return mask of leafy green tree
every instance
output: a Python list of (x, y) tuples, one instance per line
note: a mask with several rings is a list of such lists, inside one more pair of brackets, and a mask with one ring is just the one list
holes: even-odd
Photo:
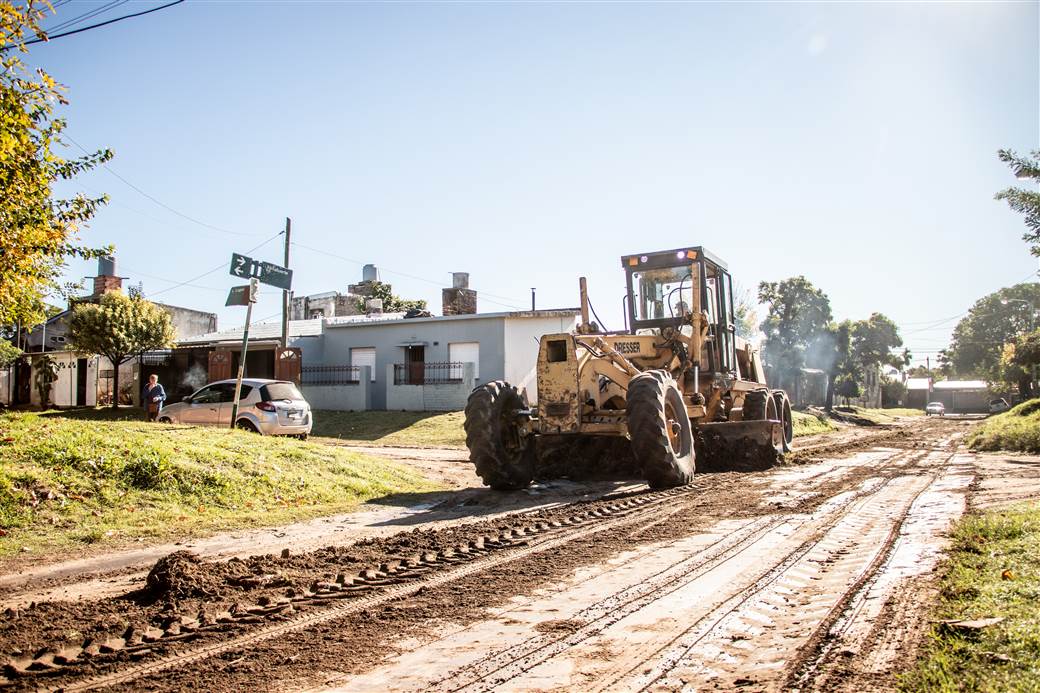
[(903, 365), (903, 355), (892, 352), (903, 344), (895, 323), (882, 314), (874, 312), (868, 319), (857, 321), (852, 325), (852, 348), (855, 359), (864, 367), (877, 367), (885, 364), (897, 367)]
[(93, 216), (97, 208), (107, 201), (107, 197), (91, 199), (81, 194), (71, 199), (52, 199), (52, 187), (59, 180), (67, 180), (110, 159), (113, 152), (105, 150), (77, 159), (66, 160), (53, 151), (65, 127), (65, 120), (54, 117), (55, 106), (67, 104), (62, 87), (43, 70), (30, 71), (19, 57), (27, 52), (24, 41), (45, 35), (39, 25), (49, 4), (31, 0), (17, 6), (9, 0), (0, 0), (0, 118), (4, 133), (0, 141), (0, 323), (32, 326), (43, 321), (45, 313), (43, 297), (51, 291), (68, 294), (74, 287), (60, 284), (59, 279), (68, 257), (90, 258), (111, 252), (111, 248), (91, 249), (78, 244), (78, 229)]
[(357, 305), (358, 310), (364, 312), (366, 308), (365, 301), (370, 298), (381, 299), (384, 311), (389, 313), (404, 312), (415, 309), (424, 311), (427, 307), (427, 302), (423, 300), (411, 300), (403, 299), (393, 294), (391, 285), (383, 282), (373, 281), (370, 286), (367, 296), (358, 300)]
[(838, 324), (830, 324), (819, 334), (811, 347), (807, 357), (807, 365), (823, 370), (827, 375), (827, 386), (825, 398), (825, 409), (830, 412), (833, 407), (835, 384), (839, 376), (859, 382), (860, 376), (858, 365), (853, 356), (851, 342), (852, 322), (846, 320)]
[[(948, 364), (951, 371), (961, 376), (976, 377), (994, 383), (1007, 382), (1008, 378), (1002, 367), (1002, 354), (1005, 344), (1016, 342), (1019, 336), (1033, 331), (1037, 326), (1037, 318), (1034, 314), (1034, 307), (1040, 307), (1040, 284), (1027, 283), (1001, 289), (978, 300), (955, 327), (949, 349), (942, 356), (944, 365)], [(1023, 370), (1016, 379), (1023, 396), (1031, 396), (1029, 377)]]
[(760, 282), (758, 295), (759, 301), (768, 306), (768, 313), (760, 327), (765, 336), (763, 347), (763, 356), (776, 378), (776, 386), (789, 388), (797, 401), (800, 379), (800, 369), (806, 366), (806, 356), (827, 329), (832, 317), (829, 298), (802, 275), (777, 282)]
[(906, 394), (906, 387), (904, 383), (899, 380), (887, 376), (883, 376), (881, 382), (882, 407), (895, 407), (900, 406)]
[[(69, 321), (68, 339), (72, 348), (81, 353), (106, 356), (113, 366), (113, 392), (119, 393), (119, 366), (134, 356), (146, 351), (172, 346), (174, 338), (174, 328), (169, 314), (158, 306), (141, 298), (130, 298), (118, 292), (110, 292), (101, 296), (98, 303), (80, 303), (76, 305)], [(113, 408), (118, 407), (118, 394), (113, 400)]]
[(5, 368), (11, 366), (20, 357), (23, 352), (12, 344), (10, 342), (0, 339), (0, 368)]
[[(997, 193), (994, 199), (1006, 201), (1011, 209), (1024, 215), (1025, 224), (1029, 230), (1023, 235), (1023, 239), (1031, 245), (1031, 253), (1035, 256), (1040, 256), (1040, 192), (1016, 187), (1010, 187)], [(1028, 157), (1021, 157), (1011, 150), (999, 150), (998, 155), (1000, 160), (1008, 164), (1018, 178), (1032, 180), (1034, 185), (1040, 184), (1040, 151), (1032, 151)]]
[(848, 406), (850, 399), (861, 397), (861, 389), (860, 384), (855, 378), (848, 375), (840, 375), (835, 382), (835, 393), (844, 399), (844, 405)]

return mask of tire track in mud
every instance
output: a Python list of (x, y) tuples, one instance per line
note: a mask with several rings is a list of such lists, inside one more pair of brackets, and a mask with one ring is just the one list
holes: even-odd
[[(486, 690), (511, 681), (562, 653), (579, 646), (628, 616), (679, 590), (755, 546), (759, 541), (780, 529), (780, 535), (789, 533), (813, 520), (813, 516), (769, 514), (753, 520), (729, 534), (720, 537), (691, 556), (644, 579), (638, 584), (615, 593), (569, 616), (562, 631), (537, 634), (518, 642), (514, 641), (440, 678), (423, 685), (424, 689), (437, 691)], [(793, 498), (784, 504), (796, 506), (811, 498), (823, 495), (824, 487), (846, 487), (855, 483), (860, 465), (819, 470), (792, 479), (786, 485), (802, 490)], [(925, 450), (891, 450), (869, 470), (874, 476), (913, 465), (928, 454)], [(886, 481), (874, 487), (864, 487), (832, 502), (827, 514), (835, 514), (860, 498), (875, 494)]]
[[(681, 497), (708, 492), (726, 479), (708, 476), (683, 487), (663, 491), (636, 493), (627, 498), (607, 498), (586, 503), (595, 507), (560, 521), (538, 522), (522, 515), (508, 518), (519, 528), (504, 531), (493, 541), (478, 541), (416, 561), (398, 570), (382, 565), (386, 572), (360, 577), (336, 588), (330, 584), (327, 594), (305, 594), (300, 601), (325, 602), (319, 610), (306, 612), (272, 625), (262, 625), (263, 616), (269, 614), (282, 618), (293, 612), (292, 604), (279, 604), (269, 608), (244, 610), (240, 615), (241, 624), (255, 626), (250, 632), (139, 664), (114, 663), (116, 670), (82, 680), (62, 684), (56, 690), (79, 691), (121, 684), (255, 645), (274, 638), (358, 613), (424, 590), (438, 587), (470, 575), (591, 537), (599, 533), (655, 517), (661, 506)], [(67, 648), (53, 647), (28, 660), (10, 660), (5, 667), (7, 675), (17, 678), (60, 673), (82, 656), (90, 654), (88, 648)], [(108, 642), (107, 653), (114, 654), (121, 652), (151, 654), (150, 646), (161, 645), (165, 636), (172, 642), (194, 634), (178, 631), (173, 634), (154, 633), (148, 640), (126, 638), (121, 642)], [(367, 596), (357, 596), (350, 583), (368, 591), (363, 583), (372, 581), (378, 592)], [(223, 623), (234, 622), (236, 614), (228, 614)], [(93, 655), (106, 654), (105, 644)], [(350, 599), (338, 605), (332, 601), (344, 598)], [(0, 679), (0, 684), (14, 682)]]

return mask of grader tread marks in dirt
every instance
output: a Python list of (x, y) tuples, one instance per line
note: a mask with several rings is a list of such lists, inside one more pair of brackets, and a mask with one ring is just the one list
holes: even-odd
[(470, 394), (465, 409), (465, 420), (466, 444), (470, 451), (471, 461), (475, 464), (477, 473), (486, 484), (495, 490), (515, 490), (527, 487), (534, 477), (534, 461), (533, 450), (521, 446), (509, 447), (506, 442), (513, 433), (508, 427), (515, 426), (515, 412), (527, 409), (525, 398), (519, 389), (503, 381), (493, 381), (477, 388)]

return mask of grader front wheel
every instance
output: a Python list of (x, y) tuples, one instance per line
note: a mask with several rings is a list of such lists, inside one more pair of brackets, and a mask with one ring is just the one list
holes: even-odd
[(527, 487), (534, 476), (534, 450), (531, 441), (520, 435), (519, 414), (529, 408), (523, 391), (503, 381), (495, 381), (473, 390), (467, 401), (464, 427), (471, 460), (475, 465), (477, 473), (489, 487), (499, 490), (515, 490)]
[(695, 469), (695, 456), (692, 429), (680, 391), (671, 375), (663, 371), (648, 371), (633, 377), (629, 384), (627, 398), (627, 425), (633, 453), (638, 463), (642, 465), (645, 477), (651, 488), (669, 488), (692, 482)]

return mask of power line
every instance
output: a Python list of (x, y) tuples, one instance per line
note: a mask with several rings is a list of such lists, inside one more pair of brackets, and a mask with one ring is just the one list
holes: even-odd
[[(227, 262), (224, 262), (219, 265), (197, 276), (164, 289), (147, 294), (146, 298), (151, 298), (159, 294), (187, 285), (189, 285), (197, 280), (214, 273), (229, 266)], [(245, 251), (247, 253), (252, 252), (260, 248), (274, 240), (280, 236), (282, 232), (280, 232), (256, 246)]]
[(0, 51), (5, 51), (17, 45), (25, 46), (43, 42), (48, 42), (57, 39), (91, 30), (128, 19), (145, 15), (185, 2), (185, 0), (175, 0), (167, 4), (132, 14), (125, 15), (92, 25), (53, 35), (48, 36), (45, 38), (38, 38), (23, 42), (19, 44), (14, 44), (0, 48)]
[[(227, 234), (239, 236), (256, 236), (260, 234), (235, 231), (233, 231), (212, 225), (194, 218), (175, 209), (154, 197), (138, 187), (119, 174), (107, 164), (103, 164), (103, 167), (110, 173), (129, 187), (154, 203), (162, 207), (172, 213), (199, 226)], [(73, 143), (78, 148), (89, 156), (91, 153), (70, 136), (63, 132), (62, 137)]]
[(104, 13), (109, 10), (126, 3), (129, 0), (113, 0), (106, 4), (75, 17), (60, 23), (52, 27), (48, 27), (44, 32), (57, 32), (76, 25), (85, 20)]

